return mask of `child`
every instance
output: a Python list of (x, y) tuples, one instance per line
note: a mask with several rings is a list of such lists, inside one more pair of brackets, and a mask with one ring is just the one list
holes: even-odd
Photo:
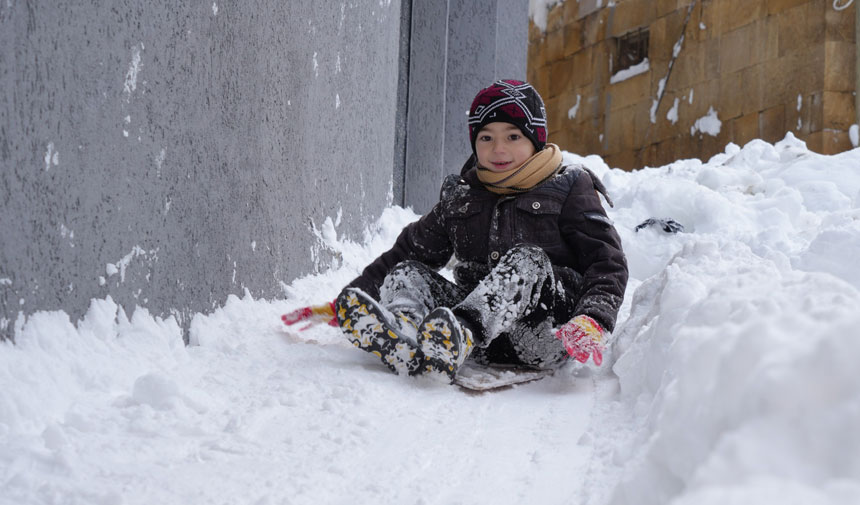
[[(546, 117), (542, 99), (532, 85), (514, 80), (500, 80), (477, 93), (469, 112), (468, 126), (473, 153), (457, 176), (449, 175), (442, 185), (440, 200), (431, 211), (403, 230), (392, 247), (363, 270), (329, 306), (344, 334), (356, 347), (376, 355), (397, 374), (440, 374), (451, 381), (467, 358), (482, 363), (542, 369), (560, 366), (569, 355), (584, 363), (590, 355), (598, 366), (602, 361), (603, 331), (612, 331), (625, 289), (628, 273), (620, 239), (600, 204), (598, 192), (605, 194), (603, 186), (591, 172), (580, 166), (563, 166), (559, 147), (546, 143)], [(451, 282), (437, 273), (453, 256), (457, 259)], [(283, 318), (289, 324), (308, 318), (314, 308), (305, 308)]]

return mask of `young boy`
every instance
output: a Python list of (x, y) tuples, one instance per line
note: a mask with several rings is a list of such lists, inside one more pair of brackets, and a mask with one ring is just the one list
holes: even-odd
[[(629, 274), (619, 237), (601, 206), (598, 193), (606, 194), (600, 181), (584, 167), (564, 166), (558, 146), (546, 143), (546, 117), (542, 99), (532, 85), (514, 80), (500, 80), (479, 92), (470, 107), (468, 125), (473, 153), (457, 176), (449, 175), (443, 183), (440, 200), (430, 212), (404, 229), (391, 249), (380, 256), (343, 290), (331, 305), (341, 329), (354, 346), (376, 355), (395, 373), (413, 375), (433, 372), (452, 381), (464, 360), (542, 369), (560, 366), (569, 355), (585, 363), (590, 355), (598, 366), (602, 362), (603, 332), (613, 330)], [(452, 283), (437, 273), (453, 256), (457, 259)], [(309, 315), (307, 307), (283, 319), (289, 324)]]

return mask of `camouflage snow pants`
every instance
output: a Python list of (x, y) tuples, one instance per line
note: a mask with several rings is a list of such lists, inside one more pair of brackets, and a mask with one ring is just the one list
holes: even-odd
[(380, 291), (380, 303), (388, 309), (410, 315), (410, 319), (419, 320), (436, 307), (448, 307), (472, 330), (476, 345), (471, 356), (477, 363), (511, 365), (541, 369), (558, 367), (567, 357), (567, 352), (552, 331), (553, 326), (560, 326), (573, 316), (569, 313), (573, 305), (562, 286), (556, 282), (551, 263), (544, 250), (534, 246), (516, 246), (503, 255), (496, 266), (470, 290), (446, 279), (422, 263), (415, 261), (405, 261), (397, 265), (386, 277)]

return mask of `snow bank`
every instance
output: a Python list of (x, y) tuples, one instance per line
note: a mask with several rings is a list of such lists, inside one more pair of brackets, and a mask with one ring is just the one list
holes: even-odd
[[(860, 393), (855, 368), (860, 355), (860, 270), (853, 261), (860, 246), (860, 149), (830, 157), (814, 154), (790, 135), (774, 146), (755, 140), (742, 149), (732, 145), (709, 162), (680, 161), (665, 167), (626, 174), (592, 162), (592, 168), (601, 171), (618, 207), (613, 216), (619, 226), (632, 269), (630, 314), (616, 332), (614, 372), (619, 386), (618, 403), (605, 406), (594, 444), (607, 444), (603, 456), (592, 462), (591, 475), (603, 475), (604, 485), (594, 484), (587, 503), (635, 504), (818, 503), (860, 503)], [(669, 236), (658, 230), (631, 231), (638, 220), (650, 216), (675, 219), (686, 227), (687, 232)]]

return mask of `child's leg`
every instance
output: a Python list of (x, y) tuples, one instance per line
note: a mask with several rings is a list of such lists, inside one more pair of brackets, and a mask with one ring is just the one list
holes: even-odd
[(446, 279), (421, 262), (413, 261), (404, 261), (395, 266), (385, 279), (380, 291), (380, 301), (383, 306), (394, 313), (405, 317), (416, 327), (430, 311), (438, 307), (451, 307), (463, 300), (467, 293), (463, 288)]
[(552, 330), (552, 325), (547, 323), (539, 327), (533, 327), (526, 324), (516, 323), (509, 332), (501, 334), (491, 342), (487, 348), (476, 348), (472, 354), (472, 359), (478, 363), (486, 365), (498, 364), (540, 369), (556, 368), (567, 361), (568, 355), (561, 342), (554, 334)]
[(523, 365), (543, 368), (555, 366), (561, 362), (566, 355), (564, 348), (552, 331), (556, 306), (560, 308), (567, 303), (564, 289), (556, 285), (551, 262), (543, 250), (535, 246), (516, 246), (506, 253), (495, 267), (461, 303), (454, 308), (454, 313), (466, 322), (467, 326), (472, 329), (476, 340), (475, 358), (480, 361)]
[(470, 332), (464, 329), (449, 308), (454, 306), (464, 299), (468, 291), (443, 277), (422, 263), (414, 261), (407, 261), (399, 264), (387, 275), (380, 291), (381, 303), (402, 321), (410, 323), (415, 329), (421, 356), (423, 360), (417, 373), (438, 373), (452, 381), (459, 367), (469, 355), (473, 346)]
[(395, 315), (384, 308), (375, 300), (359, 289), (347, 287), (343, 290), (336, 300), (336, 312), (340, 328), (349, 341), (358, 348), (375, 355), (395, 373), (401, 375), (421, 373), (423, 369), (423, 357), (417, 344), (415, 332), (407, 333)]
[(465, 294), (464, 290), (455, 285), (420, 262), (407, 261), (397, 265), (386, 277), (380, 292), (380, 301), (378, 302), (360, 290), (348, 287), (342, 291), (336, 302), (338, 320), (342, 331), (355, 346), (378, 357), (394, 372), (401, 375), (413, 375), (425, 372), (424, 360), (417, 334), (426, 315), (439, 305), (451, 306), (460, 301)]

